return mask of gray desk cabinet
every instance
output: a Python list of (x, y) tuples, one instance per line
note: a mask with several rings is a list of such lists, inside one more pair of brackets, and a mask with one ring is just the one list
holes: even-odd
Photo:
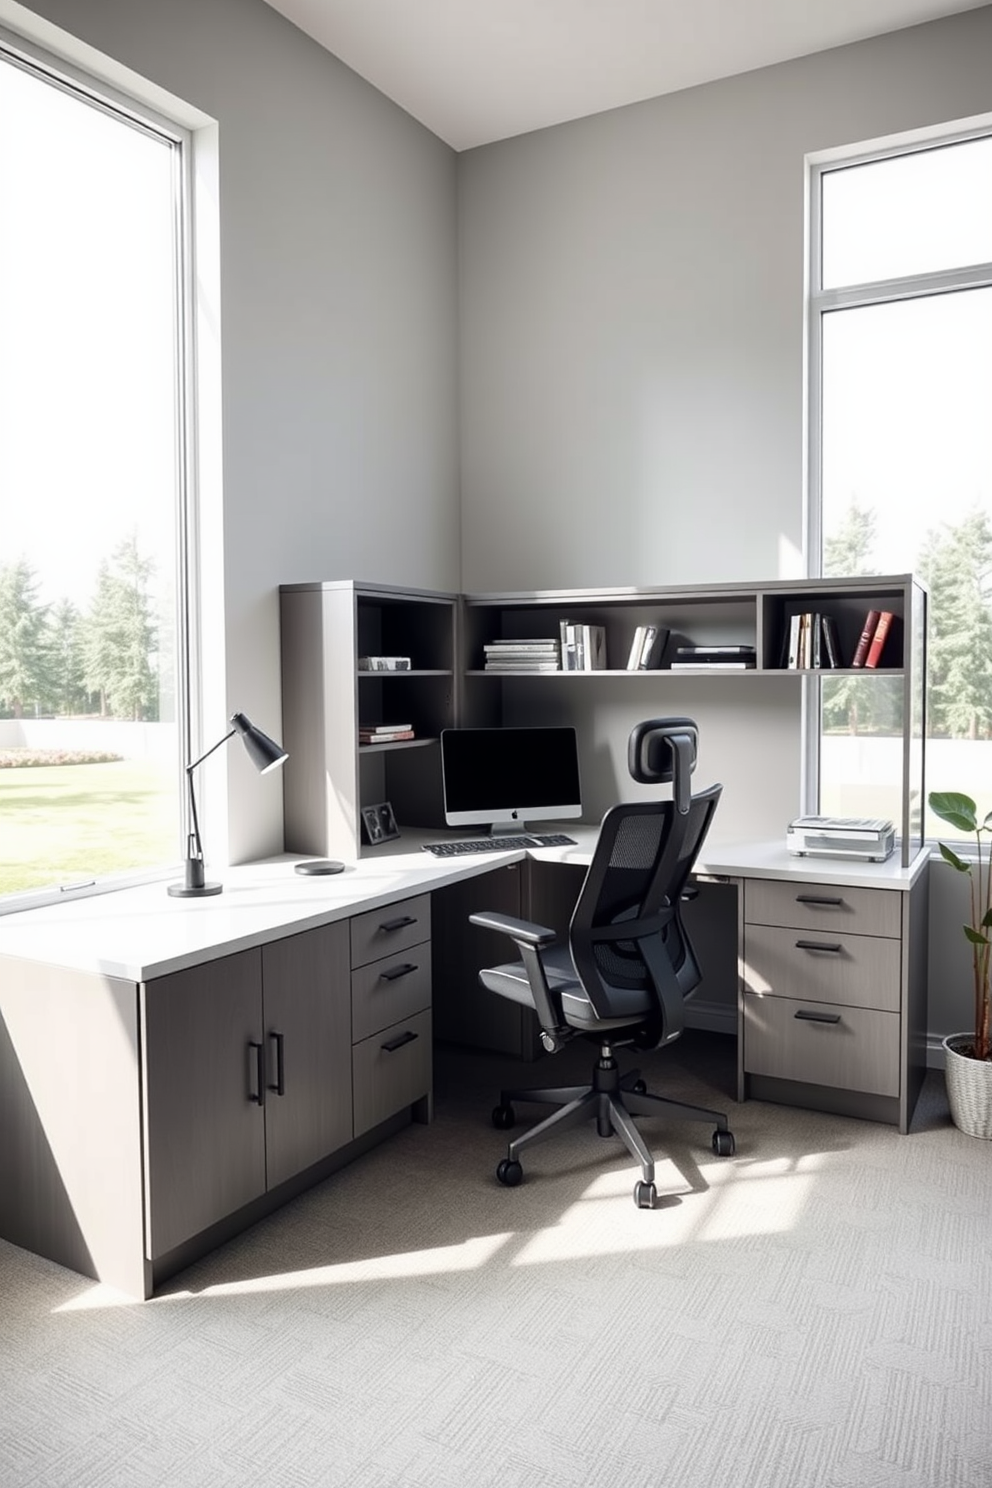
[(417, 1115), (426, 1121), (431, 1115), (432, 1060), (432, 960), (430, 896), (426, 894), (354, 917), (351, 922), (351, 1001), (354, 1044), (351, 1052), (354, 1084), (354, 1135), (360, 1137), (404, 1108), (418, 1104)]
[(802, 880), (798, 871), (794, 881), (742, 880), (741, 945), (742, 976), (739, 1033), (740, 1094), (889, 1122), (907, 1132), (925, 1070), (925, 1014), (927, 874), (925, 868), (911, 887), (901, 890)]
[(351, 1029), (348, 990), (348, 926), (344, 922), (301, 933), (148, 982), (143, 987), (145, 1041), (147, 1254), (154, 1260), (346, 1144), (352, 1137)]

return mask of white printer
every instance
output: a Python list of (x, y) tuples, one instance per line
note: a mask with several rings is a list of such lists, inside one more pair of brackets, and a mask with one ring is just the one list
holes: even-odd
[(787, 850), (794, 855), (805, 856), (835, 857), (880, 862), (886, 860), (892, 853), (895, 843), (895, 832), (891, 820), (869, 818), (848, 818), (808, 815), (796, 818), (789, 824), (786, 841)]

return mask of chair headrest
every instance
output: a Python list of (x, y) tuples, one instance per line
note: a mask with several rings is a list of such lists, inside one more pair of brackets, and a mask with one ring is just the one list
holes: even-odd
[(692, 719), (672, 717), (644, 721), (634, 727), (628, 739), (628, 770), (633, 779), (641, 783), (673, 783), (676, 807), (680, 814), (688, 813), (691, 792), (690, 777), (696, 765), (698, 744), (698, 728)]

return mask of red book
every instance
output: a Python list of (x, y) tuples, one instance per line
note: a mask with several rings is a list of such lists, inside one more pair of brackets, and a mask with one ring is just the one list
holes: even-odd
[(886, 638), (891, 626), (893, 618), (893, 613), (884, 611), (879, 613), (873, 636), (864, 663), (866, 667), (873, 668), (878, 666)]
[(873, 609), (868, 612), (861, 635), (857, 644), (851, 664), (852, 668), (864, 666), (871, 646), (880, 612)]

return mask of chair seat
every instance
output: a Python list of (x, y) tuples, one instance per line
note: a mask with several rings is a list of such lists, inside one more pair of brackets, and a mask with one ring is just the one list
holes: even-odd
[[(653, 995), (645, 988), (610, 988), (610, 1000), (616, 1014), (606, 1019), (597, 1016), (575, 970), (568, 947), (562, 942), (541, 953), (549, 986), (556, 995), (560, 996), (563, 1013), (569, 1025), (581, 1031), (613, 1030), (642, 1022), (654, 1009)], [(483, 969), (480, 973), (480, 980), (487, 989), (519, 1004), (533, 1008), (534, 1002), (525, 967), (521, 961)]]

